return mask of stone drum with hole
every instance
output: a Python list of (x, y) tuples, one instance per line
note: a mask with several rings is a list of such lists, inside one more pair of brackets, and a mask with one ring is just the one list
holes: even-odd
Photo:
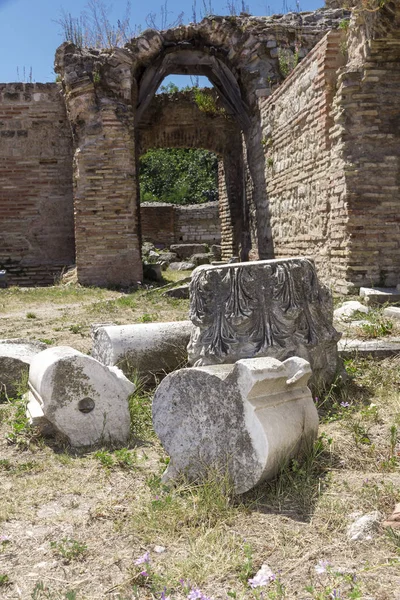
[(32, 361), (29, 374), (28, 415), (32, 424), (46, 427), (50, 425), (57, 431), (66, 437), (71, 445), (77, 447), (103, 443), (126, 443), (130, 430), (130, 418), (128, 402), (129, 395), (133, 393), (135, 387), (117, 367), (108, 367), (70, 347), (57, 347), (47, 349), (36, 356)]

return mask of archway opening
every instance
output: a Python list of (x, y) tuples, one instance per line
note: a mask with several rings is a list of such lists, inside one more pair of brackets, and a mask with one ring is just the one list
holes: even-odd
[[(141, 212), (143, 241), (149, 241), (149, 226), (153, 231), (153, 239), (159, 223), (158, 243), (165, 244), (167, 240), (173, 243), (204, 243), (221, 246), (220, 256), (224, 259), (238, 257), (245, 259), (246, 246), (243, 237), (245, 231), (244, 170), (242, 132), (234, 116), (227, 112), (216, 90), (189, 86), (178, 92), (172, 85), (166, 85), (166, 92), (154, 95), (138, 124), (138, 147), (140, 178), (140, 202), (161, 202), (179, 207), (192, 205), (192, 212), (182, 208), (176, 209), (174, 217), (172, 207), (145, 207)], [(180, 231), (179, 220), (189, 221), (192, 214), (193, 224), (185, 223), (185, 232)], [(174, 236), (161, 232), (162, 227), (175, 228)], [(147, 213), (153, 212), (153, 219), (149, 222)], [(200, 206), (210, 202), (212, 206)]]

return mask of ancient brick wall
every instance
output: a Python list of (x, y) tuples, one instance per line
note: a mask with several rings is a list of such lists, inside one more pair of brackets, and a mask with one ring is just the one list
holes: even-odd
[(157, 203), (142, 203), (140, 209), (143, 241), (147, 241), (167, 247), (174, 243), (198, 243), (219, 244), (221, 239), (221, 232), (219, 216), (218, 202), (205, 203), (207, 204), (185, 206)]
[(400, 281), (400, 4), (389, 4), (380, 11), (367, 16), (368, 21), (364, 27), (349, 29), (349, 61), (339, 78), (336, 102), (338, 108), (336, 122), (342, 141), (343, 166), (346, 184), (348, 211), (347, 229), (350, 239), (347, 269), (347, 280), (357, 287), (364, 285), (396, 286)]
[(346, 203), (343, 167), (334, 134), (332, 104), (335, 91), (338, 68), (345, 62), (341, 46), (343, 36), (341, 32), (335, 31), (326, 35), (272, 95), (260, 101), (265, 159), (265, 174), (275, 258), (300, 255), (314, 258), (320, 275), (325, 281), (334, 282), (337, 289), (345, 285), (348, 238), (346, 230)]
[(149, 242), (160, 245), (164, 247), (168, 247), (175, 242), (175, 206), (171, 204), (153, 203), (141, 203), (140, 210), (141, 222), (142, 242)]
[(218, 202), (212, 202), (202, 205), (198, 205), (182, 206), (176, 207), (175, 216), (175, 239), (177, 243), (183, 243), (198, 242), (210, 244), (219, 244), (221, 240), (221, 232), (218, 206)]
[(72, 140), (64, 102), (57, 84), (16, 84), (0, 84), (0, 267), (7, 270), (9, 283), (17, 285), (51, 284), (64, 266), (74, 263), (74, 237), (72, 191)]

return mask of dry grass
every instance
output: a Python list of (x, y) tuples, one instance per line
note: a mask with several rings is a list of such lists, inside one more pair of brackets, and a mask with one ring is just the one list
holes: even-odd
[[(163, 591), (173, 600), (183, 600), (193, 588), (200, 588), (205, 597), (228, 600), (273, 599), (306, 600), (355, 599), (396, 600), (400, 586), (400, 537), (378, 529), (371, 540), (351, 543), (346, 534), (350, 513), (378, 511), (387, 516), (400, 498), (399, 446), (400, 412), (400, 358), (378, 362), (349, 360), (347, 368), (354, 382), (339, 383), (318, 400), (321, 419), (319, 442), (303, 463), (291, 462), (276, 479), (239, 498), (232, 495), (227, 478), (211, 472), (203, 485), (183, 484), (172, 490), (162, 485), (160, 477), (168, 461), (151, 428), (150, 411), (151, 397), (143, 392), (132, 399), (131, 408), (134, 424), (131, 443), (124, 449), (103, 448), (76, 453), (52, 440), (42, 440), (27, 429), (20, 399), (0, 406), (0, 597), (5, 599), (134, 600), (161, 600)], [(147, 313), (159, 320), (186, 319), (187, 302), (167, 300), (142, 291), (130, 294), (99, 290), (62, 291), (55, 289), (23, 292), (15, 290), (0, 291), (0, 301), (14, 317), (1, 320), (1, 338), (21, 334), (20, 329), (26, 327), (31, 338), (43, 337), (89, 349), (89, 324), (105, 319), (124, 323), (142, 320)], [(264, 562), (278, 575), (268, 588), (251, 589), (247, 582)], [(329, 562), (328, 570), (319, 576), (314, 568), (321, 559)], [(149, 550), (151, 563), (136, 565), (135, 561)], [(72, 324), (83, 325), (76, 335), (69, 330)], [(36, 318), (25, 319), (26, 312), (38, 313)], [(145, 565), (148, 576), (140, 575)], [(56, 304), (67, 307), (58, 312)], [(53, 311), (46, 317), (47, 306)]]

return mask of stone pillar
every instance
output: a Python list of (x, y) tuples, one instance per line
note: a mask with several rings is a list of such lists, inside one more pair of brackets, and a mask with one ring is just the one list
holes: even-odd
[(98, 56), (95, 51), (79, 50), (73, 45), (66, 43), (58, 49), (56, 57), (56, 69), (62, 76), (64, 93), (75, 142), (74, 167), (74, 201), (76, 260), (79, 282), (86, 285), (113, 286), (131, 286), (142, 279), (141, 247), (138, 202), (138, 178), (135, 153), (134, 110), (130, 56), (125, 52), (116, 48), (111, 55)]

